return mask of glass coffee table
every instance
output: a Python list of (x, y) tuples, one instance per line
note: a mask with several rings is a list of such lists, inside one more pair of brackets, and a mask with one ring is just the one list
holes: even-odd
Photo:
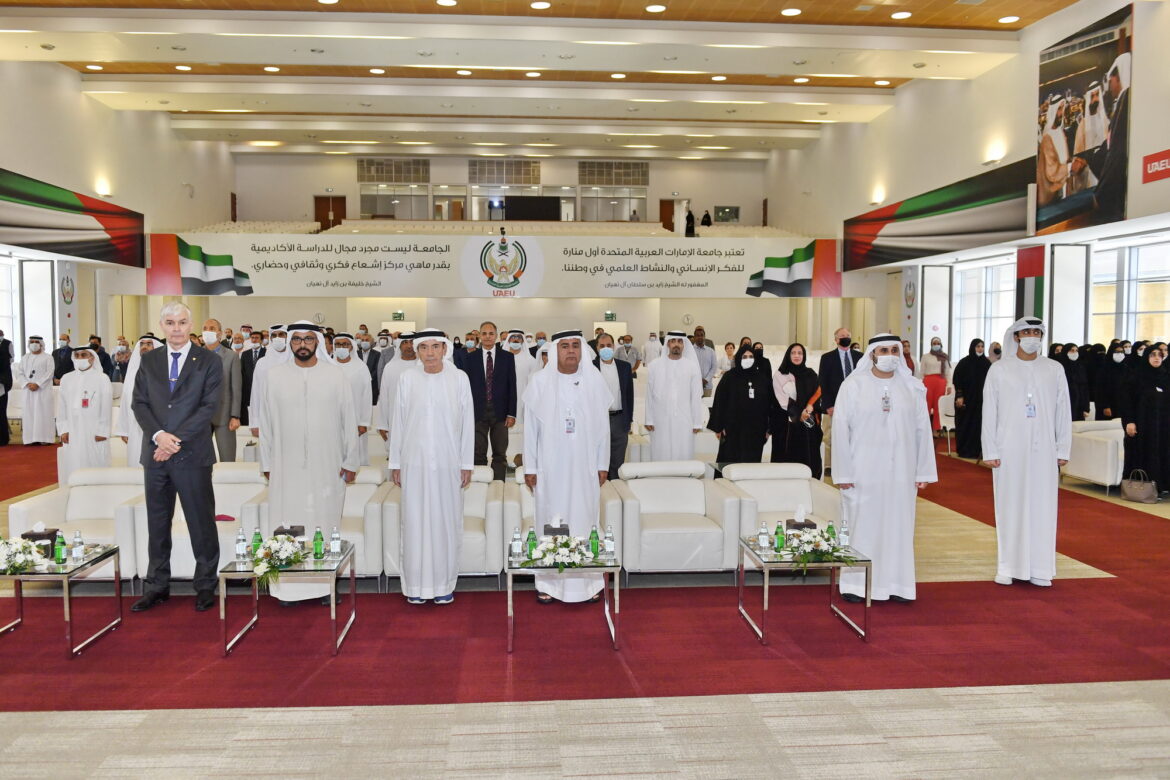
[[(746, 537), (739, 540), (739, 559), (737, 568), (738, 610), (762, 644), (768, 644), (766, 623), (769, 607), (770, 575), (772, 571), (795, 571), (804, 568), (792, 560), (791, 555), (784, 551), (778, 553), (772, 548), (760, 549), (756, 537)], [(831, 612), (841, 619), (865, 641), (869, 638), (868, 618), (871, 601), (872, 560), (852, 548), (846, 548), (853, 563), (839, 561), (812, 562), (807, 565), (808, 570), (829, 570), (829, 605)], [(865, 593), (861, 626), (843, 612), (836, 602), (836, 581), (839, 570), (848, 568), (865, 568)], [(763, 573), (763, 586), (762, 590), (763, 612), (758, 625), (744, 608), (745, 571), (745, 559), (751, 559)]]
[[(123, 611), (121, 589), (120, 554), (118, 545), (85, 545), (85, 555), (81, 560), (68, 559), (64, 564), (57, 564), (50, 560), (44, 569), (31, 570), (20, 574), (0, 574), (0, 581), (12, 581), (17, 605), (17, 618), (0, 629), (0, 635), (13, 631), (24, 623), (22, 582), (60, 581), (62, 587), (67, 658), (73, 659), (97, 639), (114, 630), (122, 623)], [(117, 616), (104, 627), (75, 647), (73, 643), (71, 589), (72, 581), (112, 558), (114, 569), (114, 596), (116, 603)]]
[[(622, 567), (616, 556), (599, 558), (589, 565), (565, 569), (563, 573), (558, 573), (556, 566), (521, 566), (528, 559), (512, 557), (509, 549), (505, 549), (505, 572), (506, 576), (508, 629), (507, 638), (507, 653), (513, 652), (514, 636), (513, 579), (516, 575), (550, 574), (554, 576), (579, 576), (583, 574), (602, 574), (602, 597), (604, 614), (614, 650), (619, 650), (620, 605), (619, 576)], [(611, 615), (609, 597), (609, 586), (611, 578), (613, 587), (613, 609)]]
[[(310, 555), (300, 564), (281, 570), (280, 580), (284, 582), (294, 582), (298, 579), (319, 578), (323, 575), (331, 573), (329, 598), (330, 614), (333, 635), (332, 654), (336, 656), (356, 618), (356, 571), (354, 563), (354, 547), (352, 543), (342, 540), (339, 556), (315, 560)], [(234, 648), (259, 622), (259, 589), (251, 560), (244, 562), (230, 562), (219, 571), (219, 591), (220, 613), (224, 646), (224, 657), (228, 656)], [(248, 580), (252, 581), (253, 615), (243, 628), (229, 640), (226, 610), (226, 584), (228, 580)], [(339, 633), (337, 615), (337, 580), (348, 570), (351, 609), (349, 617)]]

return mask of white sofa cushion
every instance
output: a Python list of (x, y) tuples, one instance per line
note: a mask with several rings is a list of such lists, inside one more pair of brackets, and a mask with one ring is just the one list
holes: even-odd
[(465, 515), (459, 563), (459, 572), (477, 572), (484, 568), (487, 549), (487, 539), (485, 518), (481, 516)]
[(813, 502), (808, 479), (793, 480), (746, 480), (736, 481), (735, 484), (746, 493), (756, 499), (759, 512), (792, 512), (802, 505), (807, 513), (813, 508)]
[(705, 509), (705, 493), (703, 481), (697, 478), (687, 477), (666, 477), (662, 478), (628, 480), (628, 487), (640, 503), (640, 511), (644, 515), (667, 513), (694, 513), (702, 516)]
[(144, 474), (141, 466), (127, 467), (87, 468), (75, 470), (71, 475), (69, 481), (69, 486), (94, 485), (137, 485), (141, 493), (144, 488)]
[(725, 466), (722, 471), (723, 477), (736, 482), (743, 480), (783, 480), (802, 479), (806, 480), (811, 478), (811, 471), (807, 465), (798, 463), (736, 463)]
[(722, 568), (724, 540), (722, 528), (704, 515), (684, 512), (645, 513), (641, 517), (641, 569), (646, 570), (673, 570), (718, 569)]
[(1109, 420), (1097, 420), (1073, 421), (1071, 429), (1073, 434), (1086, 433), (1096, 431), (1109, 431), (1114, 430), (1121, 431), (1123, 428), (1121, 419), (1113, 419)]
[(634, 480), (646, 478), (667, 477), (681, 477), (698, 478), (704, 475), (705, 467), (703, 462), (696, 460), (683, 460), (679, 461), (650, 461), (634, 463), (625, 463), (619, 470), (620, 477), (625, 480)]
[(143, 484), (113, 484), (79, 485), (71, 487), (67, 501), (64, 519), (66, 523), (87, 522), (94, 520), (103, 520), (112, 519), (118, 506), (143, 494)]

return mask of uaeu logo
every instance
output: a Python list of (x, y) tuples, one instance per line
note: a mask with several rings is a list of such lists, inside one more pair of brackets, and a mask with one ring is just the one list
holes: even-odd
[(535, 294), (539, 288), (543, 267), (542, 257), (538, 244), (531, 238), (518, 239), (502, 235), (497, 238), (482, 242), (473, 239), (468, 241), (464, 248), (461, 269), (469, 293), (476, 296), (509, 297), (522, 297)]

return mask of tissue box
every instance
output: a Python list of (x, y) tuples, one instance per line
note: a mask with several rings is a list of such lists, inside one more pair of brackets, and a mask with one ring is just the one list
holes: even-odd
[(294, 525), (296, 526), (286, 527), (282, 526), (277, 528), (274, 532), (273, 536), (284, 535), (292, 536), (294, 539), (296, 538), (305, 536), (305, 527), (302, 525)]
[(815, 522), (811, 521), (806, 521), (798, 522), (794, 519), (788, 519), (786, 522), (786, 531), (801, 530), (816, 530), (817, 527)]
[(28, 531), (21, 534), (21, 538), (31, 541), (39, 548), (43, 556), (49, 559), (53, 558), (53, 545), (59, 528), (47, 528), (43, 531)]

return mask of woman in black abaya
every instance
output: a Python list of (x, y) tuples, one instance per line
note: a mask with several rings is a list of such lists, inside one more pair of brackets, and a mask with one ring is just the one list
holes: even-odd
[(716, 388), (707, 426), (721, 439), (716, 460), (721, 463), (760, 462), (764, 445), (769, 433), (769, 423), (775, 399), (772, 391), (770, 374), (762, 366), (761, 356), (748, 347), (741, 347), (736, 353), (734, 367), (724, 374)]
[(772, 385), (777, 404), (773, 408), (772, 441), (771, 462), (803, 463), (809, 467), (814, 479), (820, 479), (822, 471), (820, 447), (823, 436), (814, 408), (820, 394), (817, 374), (807, 363), (807, 354), (802, 344), (794, 343), (787, 349), (779, 369), (773, 374)]
[(984, 353), (984, 342), (980, 339), (973, 339), (970, 344), (968, 354), (958, 362), (951, 377), (955, 390), (956, 446), (958, 457), (979, 459), (982, 455), (981, 446), (982, 422), (983, 387), (991, 363)]
[(1127, 384), (1127, 398), (1122, 417), (1125, 429), (1126, 478), (1133, 469), (1143, 469), (1156, 484), (1159, 492), (1170, 490), (1170, 378), (1164, 370), (1160, 349), (1145, 349), (1142, 361), (1131, 370)]

